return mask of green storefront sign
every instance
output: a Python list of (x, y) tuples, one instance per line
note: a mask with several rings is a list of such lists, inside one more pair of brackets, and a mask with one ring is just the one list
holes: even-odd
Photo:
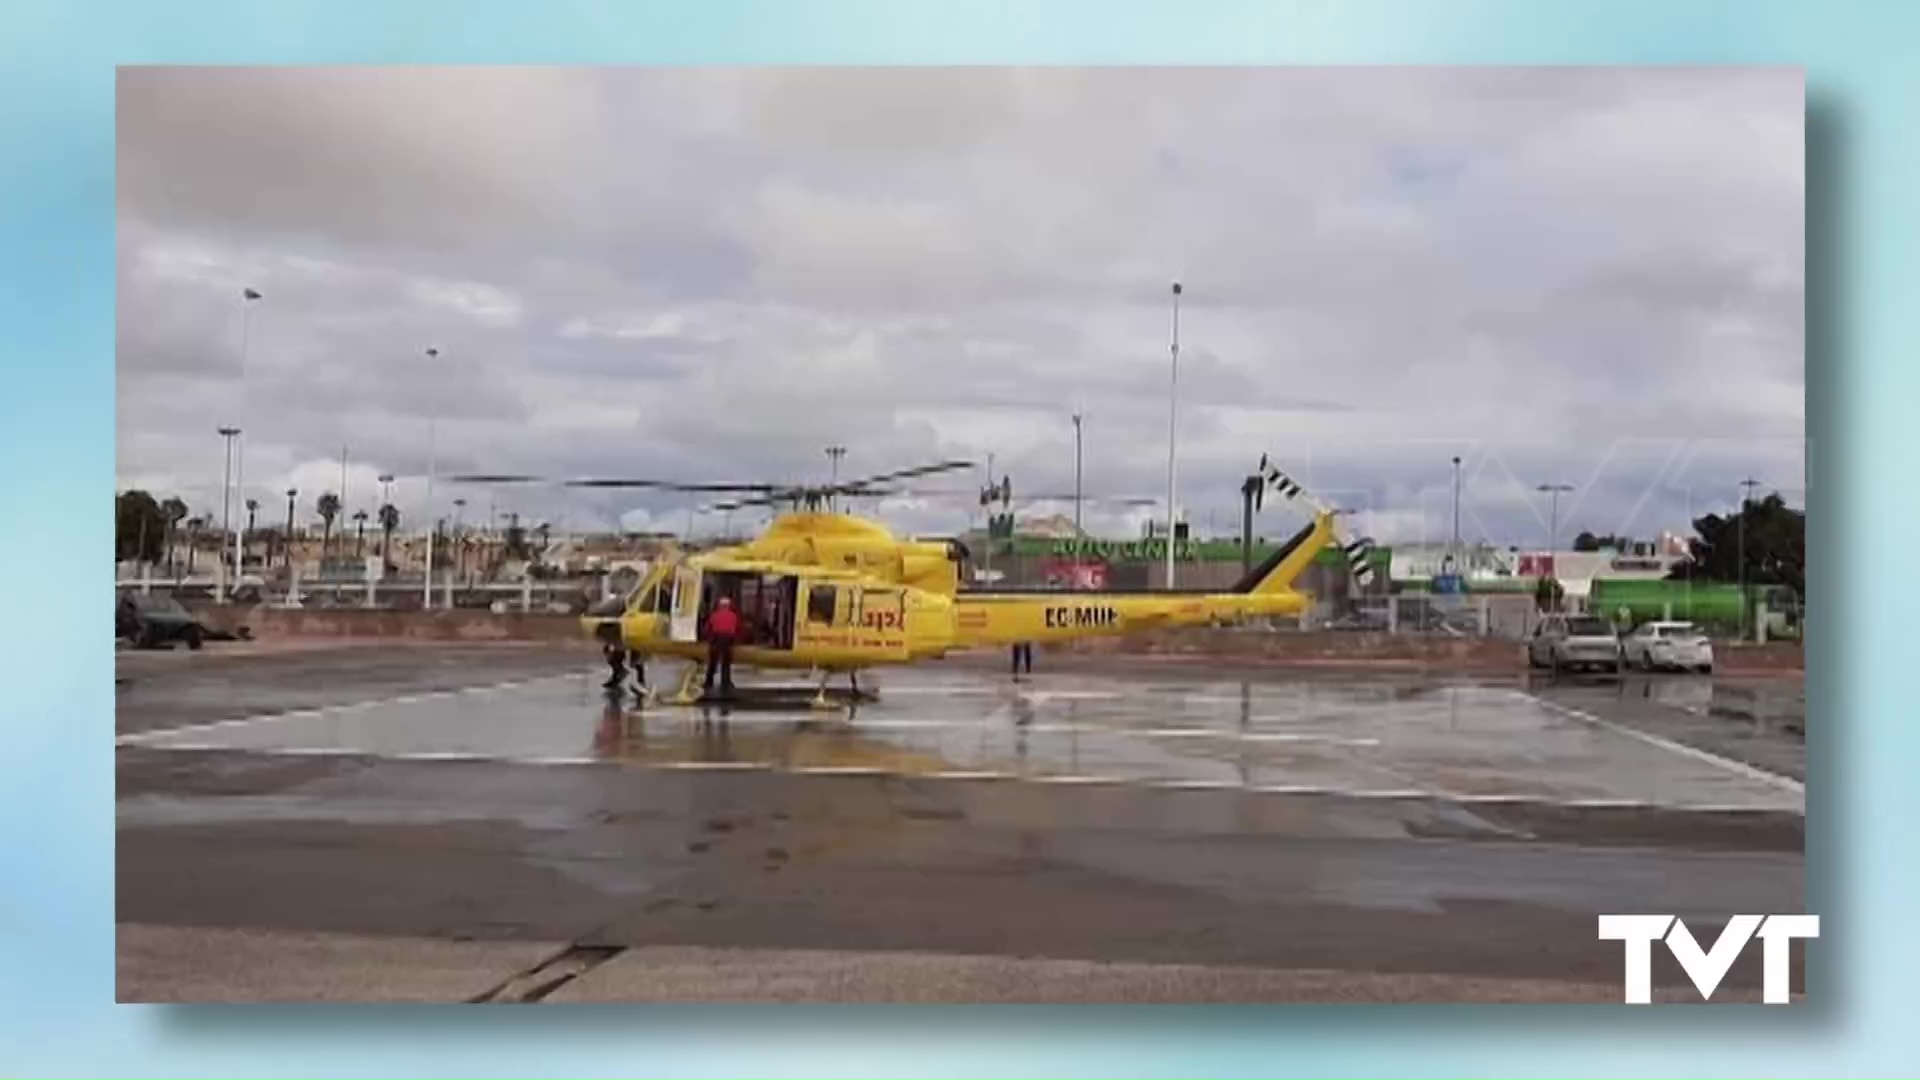
[[(1157, 563), (1166, 558), (1166, 541), (1161, 539), (1121, 541), (1080, 538), (1045, 539), (1037, 538), (1016, 538), (1012, 544), (1012, 554), (1018, 556), (1097, 560), (1112, 563), (1142, 562)], [(1176, 562), (1238, 562), (1242, 555), (1238, 541), (1176, 541), (1174, 552)], [(1316, 563), (1336, 567), (1345, 564), (1345, 555), (1337, 548), (1326, 548), (1316, 553)], [(1369, 554), (1369, 562), (1380, 570), (1389, 564), (1390, 549), (1375, 547)], [(1252, 553), (1252, 562), (1259, 563), (1279, 549), (1276, 544), (1257, 544)]]

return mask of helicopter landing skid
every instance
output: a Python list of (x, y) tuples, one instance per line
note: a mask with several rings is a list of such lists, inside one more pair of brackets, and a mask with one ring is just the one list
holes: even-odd
[(850, 677), (847, 687), (829, 689), (827, 677), (814, 684), (766, 684), (750, 687), (736, 686), (730, 694), (704, 692), (700, 682), (705, 666), (693, 663), (684, 673), (677, 692), (664, 700), (665, 704), (681, 706), (723, 704), (738, 708), (788, 709), (799, 707), (822, 709), (840, 709), (876, 703), (881, 699), (876, 687), (859, 685), (857, 677)]

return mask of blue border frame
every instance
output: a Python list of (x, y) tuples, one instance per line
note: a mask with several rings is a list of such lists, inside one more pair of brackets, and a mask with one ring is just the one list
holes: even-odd
[[(6, 323), (0, 447), (10, 459), (0, 551), (15, 619), (0, 620), (0, 652), (12, 677), (0, 766), (0, 938), (8, 946), (0, 997), (0, 1069), (14, 1074), (229, 1075), (894, 1075), (1369, 1073), (1747, 1075), (1896, 1072), (1916, 1066), (1906, 974), (1920, 969), (1912, 920), (1920, 733), (1901, 708), (1919, 696), (1901, 611), (1867, 602), (1869, 582), (1904, 574), (1892, 545), (1920, 532), (1920, 512), (1901, 484), (1920, 472), (1907, 414), (1920, 389), (1920, 168), (1908, 113), (1920, 96), (1910, 43), (1920, 39), (1920, 4), (1495, 0), (1172, 4), (1125, 0), (985, 4), (882, 2), (537, 3), (419, 0), (405, 3), (15, 0), (0, 40), (0, 309)], [(107, 607), (114, 392), (113, 89), (116, 63), (420, 62), (1193, 63), (1760, 63), (1805, 67), (1809, 94), (1809, 421), (1814, 553), (1809, 907), (1825, 919), (1809, 982), (1818, 1003), (1804, 1010), (1602, 1010), (1579, 1008), (1059, 1009), (535, 1009), (507, 1015), (392, 1007), (163, 1009), (113, 1006), (113, 788)]]

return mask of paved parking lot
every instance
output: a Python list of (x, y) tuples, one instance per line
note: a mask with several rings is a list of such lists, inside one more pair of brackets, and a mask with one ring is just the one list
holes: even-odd
[[(973, 958), (1166, 967), (1149, 999), (1216, 999), (1222, 985), (1275, 1000), (1302, 993), (1301, 972), (1346, 973), (1375, 997), (1492, 997), (1590, 997), (1620, 979), (1619, 945), (1596, 941), (1594, 915), (1610, 911), (1671, 910), (1711, 922), (1735, 911), (1800, 909), (1804, 793), (1796, 777), (1744, 754), (1685, 738), (1686, 704), (1613, 686), (1490, 684), (1403, 677), (1215, 677), (1135, 671), (1046, 673), (1019, 687), (989, 671), (941, 664), (883, 674), (880, 701), (846, 712), (771, 704), (672, 709), (605, 697), (591, 653), (550, 646), (442, 646), (146, 661), (120, 689), (119, 918), (146, 933), (391, 935), (417, 942), (537, 942), (580, 970), (559, 979), (586, 993), (589, 970), (674, 948), (843, 956), (887, 1000), (880, 957), (954, 966), (954, 1000), (980, 1000)], [(166, 995), (164, 949), (150, 939), (122, 993)], [(1033, 973), (1018, 984), (1051, 1001), (1075, 981)], [(857, 977), (820, 985), (818, 996), (861, 999)], [(1758, 986), (1743, 960), (1729, 985)], [(746, 998), (787, 993), (733, 982)], [(260, 996), (258, 980), (238, 980), (234, 994)], [(1221, 982), (1222, 968), (1266, 973)], [(1799, 741), (1785, 729), (1752, 740)]]

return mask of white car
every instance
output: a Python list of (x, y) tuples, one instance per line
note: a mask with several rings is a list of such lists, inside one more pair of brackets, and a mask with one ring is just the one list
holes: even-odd
[(1554, 614), (1543, 619), (1528, 644), (1528, 657), (1531, 667), (1559, 670), (1594, 669), (1618, 674), (1622, 667), (1621, 643), (1611, 625), (1602, 619), (1586, 616), (1570, 616)]
[(1626, 663), (1647, 671), (1658, 669), (1685, 670), (1711, 673), (1714, 663), (1713, 648), (1707, 636), (1693, 623), (1680, 621), (1654, 621), (1639, 625), (1622, 639), (1622, 653)]

